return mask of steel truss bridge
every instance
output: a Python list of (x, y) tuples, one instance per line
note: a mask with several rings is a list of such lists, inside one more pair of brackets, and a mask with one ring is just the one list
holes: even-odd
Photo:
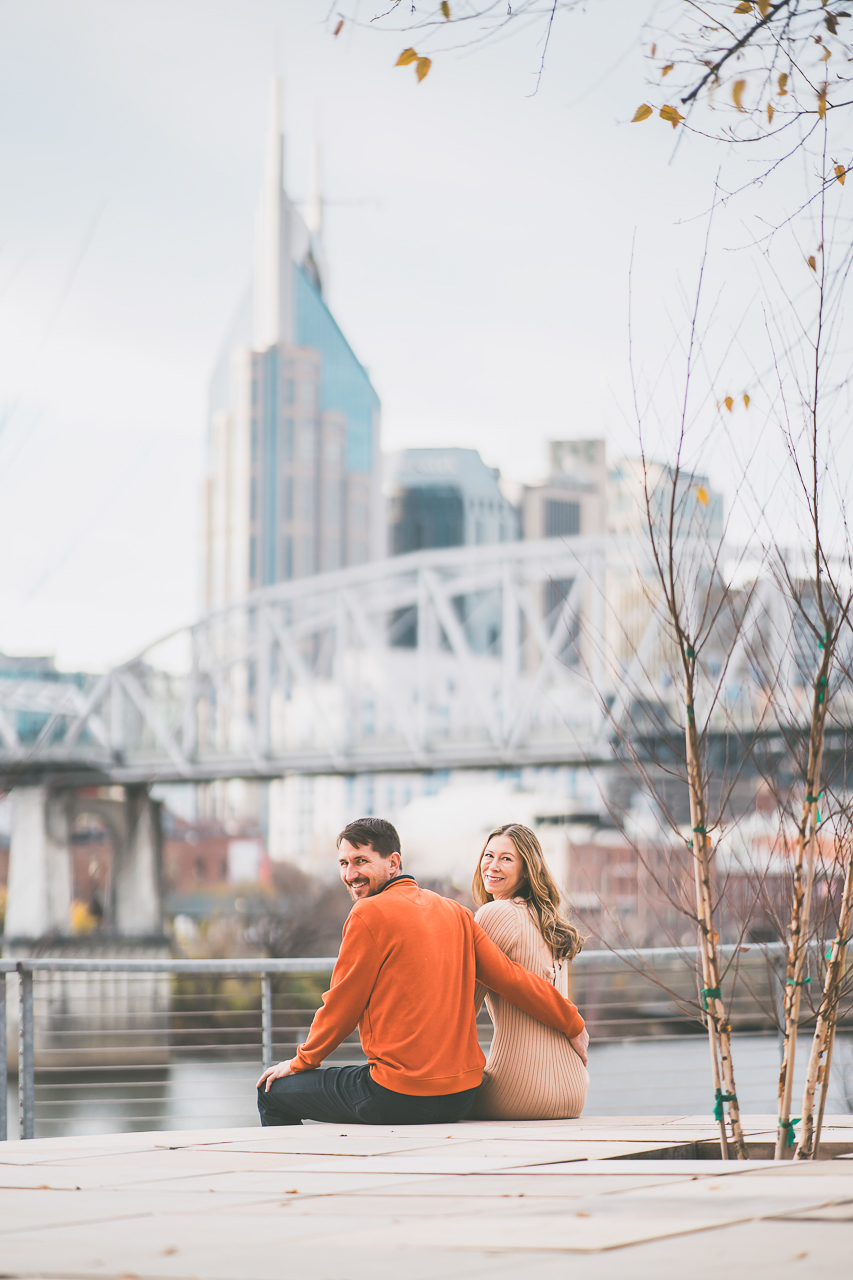
[[(677, 723), (677, 684), (664, 620), (653, 602), (654, 582), (646, 540), (571, 538), (425, 551), (265, 588), (165, 638), (86, 686), (45, 679), (0, 678), (0, 780), (5, 786), (42, 781), (71, 785), (204, 781), (229, 778), (268, 779), (294, 773), (339, 774), (606, 763), (614, 758), (613, 726), (639, 705), (671, 706)], [(751, 593), (737, 638), (718, 637), (725, 654), (715, 661), (710, 643), (709, 671), (722, 672), (713, 713), (721, 732), (734, 721), (755, 726), (768, 711), (756, 657), (794, 692), (797, 678), (791, 643), (796, 619), (769, 576)], [(699, 582), (708, 552), (700, 550), (695, 566)], [(38, 728), (26, 738), (22, 722)]]

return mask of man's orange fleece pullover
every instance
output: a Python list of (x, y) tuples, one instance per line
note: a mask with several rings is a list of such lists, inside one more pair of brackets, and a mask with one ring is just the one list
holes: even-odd
[(390, 880), (378, 894), (356, 901), (344, 926), (341, 948), (330, 985), (307, 1038), (290, 1064), (294, 1073), (317, 1067), (357, 1026), (374, 1082), (397, 1093), (420, 1096), (446, 1095), (474, 1088), (481, 1084), (485, 1060), (477, 1039), (474, 997), (476, 981), (540, 1021), (573, 1039), (585, 1028), (581, 1015), (549, 983), (508, 959), (460, 904), (419, 887), (410, 876)]

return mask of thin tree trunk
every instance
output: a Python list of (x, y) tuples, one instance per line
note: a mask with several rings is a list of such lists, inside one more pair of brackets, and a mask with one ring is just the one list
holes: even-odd
[(819, 799), (828, 694), (828, 674), (833, 648), (828, 628), (824, 642), (823, 658), (814, 692), (809, 742), (809, 752), (802, 818), (799, 826), (793, 878), (792, 912), (790, 925), (784, 1001), (784, 1048), (779, 1080), (779, 1107), (775, 1159), (783, 1159), (787, 1147), (793, 1145), (793, 1123), (791, 1119), (791, 1104), (797, 1032), (799, 1021), (814, 876), (814, 857), (817, 829), (817, 807)]
[[(826, 1093), (828, 1088), (831, 1050), (844, 974), (844, 963), (853, 909), (853, 848), (848, 848), (847, 868), (837, 929), (826, 971), (823, 994), (813, 1038), (802, 1105), (802, 1126), (794, 1160), (816, 1159)], [(818, 1082), (822, 1082), (821, 1107), (817, 1127), (814, 1122), (814, 1109), (815, 1093)]]
[(702, 994), (706, 1009), (715, 1096), (714, 1114), (720, 1128), (721, 1158), (729, 1158), (723, 1103), (727, 1103), (732, 1129), (732, 1139), (739, 1159), (747, 1159), (736, 1093), (731, 1052), (730, 1030), (721, 993), (719, 960), (717, 948), (718, 936), (714, 927), (704, 790), (698, 746), (693, 699), (693, 666), (690, 658), (686, 673), (687, 714), (686, 737), (686, 752), (691, 819), (697, 914), (704, 986)]

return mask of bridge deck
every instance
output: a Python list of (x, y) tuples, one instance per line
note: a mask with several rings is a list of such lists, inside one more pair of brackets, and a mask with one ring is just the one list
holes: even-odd
[[(320, 1280), (366, 1280), (528, 1276), (534, 1268), (538, 1280), (629, 1276), (634, 1280), (700, 1280), (727, 1274), (775, 1277), (809, 1273), (844, 1274), (853, 1250), (853, 1153), (853, 1116), (829, 1119), (821, 1163), (800, 1165), (683, 1158), (713, 1149), (714, 1127), (708, 1118), (585, 1119), (555, 1123), (396, 1127), (308, 1125), (300, 1129), (239, 1129), (50, 1139), (0, 1145), (0, 1255), (5, 1276), (147, 1278), (229, 1280), (280, 1280), (282, 1274)], [(772, 1117), (750, 1117), (745, 1124), (754, 1157), (770, 1150)]]

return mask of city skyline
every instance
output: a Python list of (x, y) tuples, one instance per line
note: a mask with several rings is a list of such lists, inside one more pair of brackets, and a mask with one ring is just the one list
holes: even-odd
[[(283, 69), (293, 193), (310, 196), (311, 155), (318, 135), (325, 146), (330, 297), (333, 310), (383, 398), (385, 449), (461, 445), (522, 482), (543, 477), (549, 438), (605, 436), (613, 457), (630, 451), (632, 433), (626, 351), (627, 280), (635, 231), (634, 289), (643, 294), (646, 320), (637, 355), (659, 357), (672, 341), (672, 317), (681, 315), (679, 272), (692, 279), (701, 245), (704, 171), (689, 150), (670, 168), (665, 133), (628, 127), (644, 77), (642, 49), (632, 40), (617, 68), (591, 66), (585, 53), (628, 6), (617, 2), (584, 21), (581, 42), (565, 24), (538, 94), (527, 98), (538, 62), (535, 39), (441, 62), (422, 86), (394, 70), (397, 37), (345, 34), (335, 42), (316, 21), (316, 5), (227, 4), (115, 8), (81, 0), (73, 15), (52, 0), (40, 0), (12, 17), (0, 65), (0, 149), (10, 181), (0, 229), (0, 333), (7, 356), (0, 379), (0, 536), (17, 550), (0, 587), (1, 649), (55, 653), (62, 668), (104, 667), (194, 616), (199, 598), (198, 503), (203, 464), (206, 384), (235, 299), (245, 290), (262, 148), (258, 129), (271, 70)], [(719, 486), (731, 483), (724, 459), (714, 458)]]

